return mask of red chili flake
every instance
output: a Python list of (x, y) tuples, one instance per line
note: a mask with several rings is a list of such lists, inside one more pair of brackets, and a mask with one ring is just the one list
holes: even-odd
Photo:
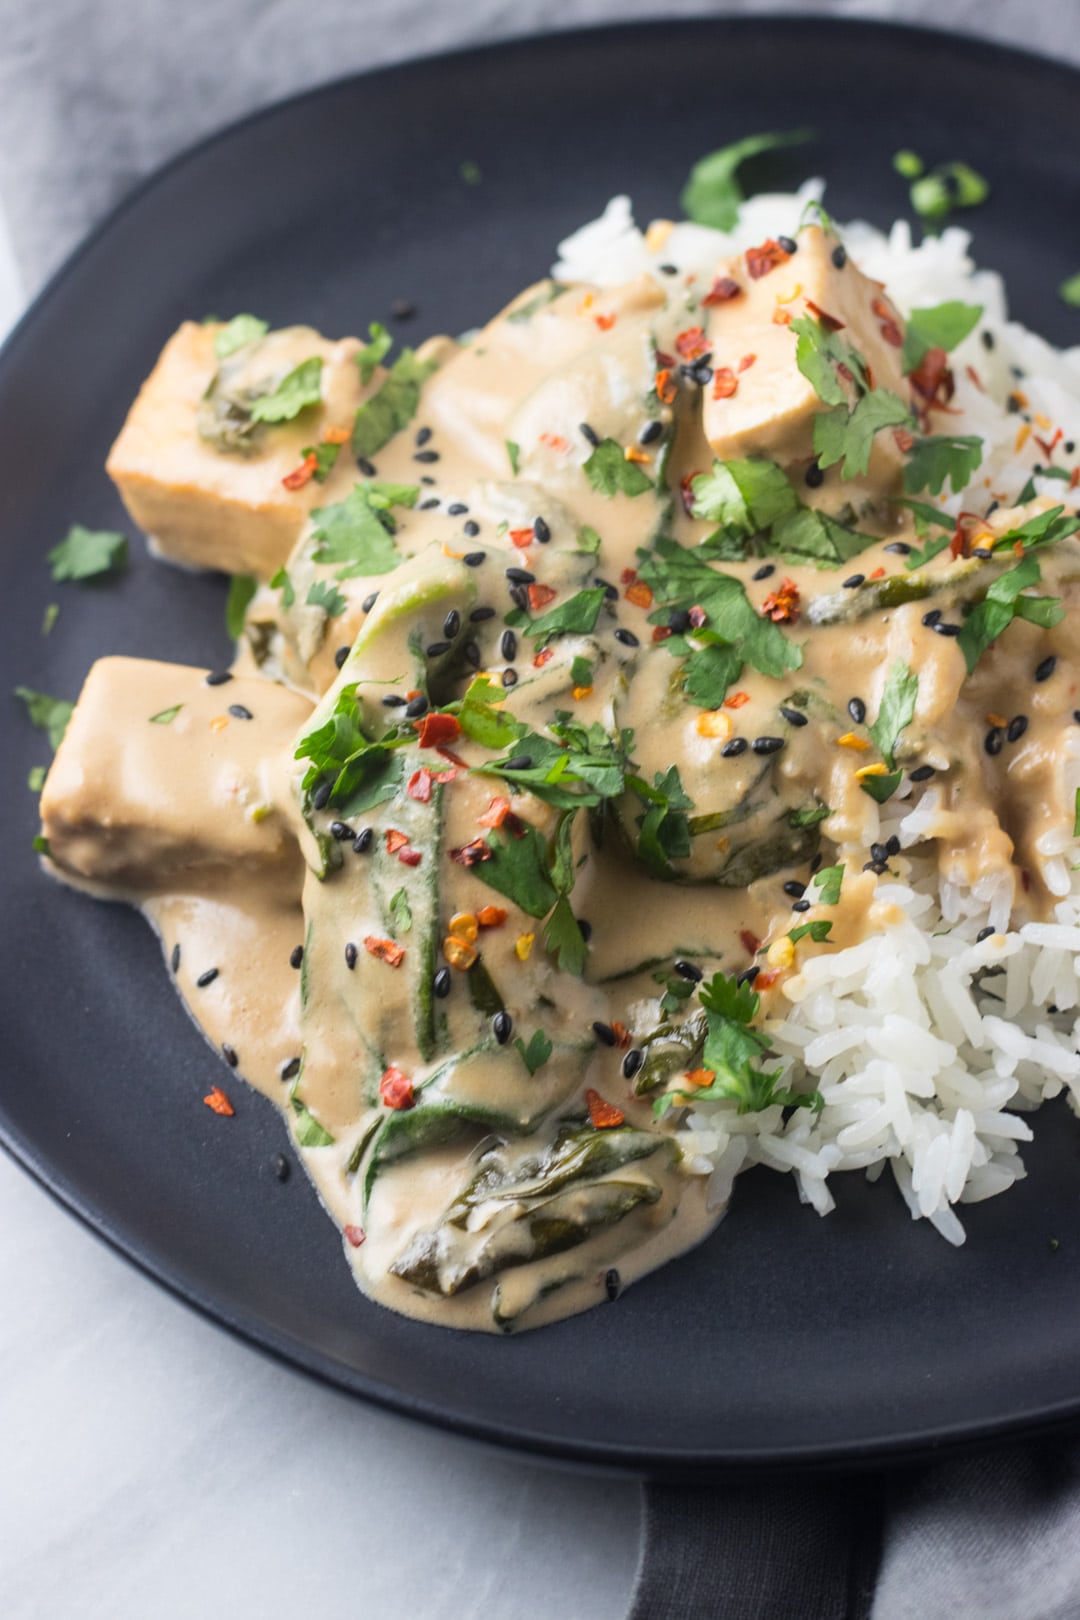
[(615, 325), (617, 317), (613, 312), (609, 314), (598, 314), (593, 318), (601, 331), (608, 331)]
[(500, 926), (506, 921), (508, 914), (507, 909), (489, 904), (480, 908), (476, 913), (477, 922), (481, 928), (495, 928)]
[(362, 1246), (366, 1239), (366, 1233), (362, 1227), (352, 1224), (348, 1224), (343, 1227), (343, 1234), (350, 1245), (355, 1248)]
[(784, 578), (778, 590), (770, 593), (762, 604), (761, 614), (776, 623), (793, 623), (798, 620), (800, 607), (800, 593), (797, 584), (789, 578)]
[(394, 854), (408, 845), (409, 841), (408, 835), (399, 830), (390, 828), (386, 833), (386, 849), (389, 854)]
[(328, 427), (323, 434), (323, 443), (342, 445), (350, 439), (352, 430), (348, 427)]
[(871, 303), (871, 310), (879, 321), (889, 321), (895, 318), (894, 311), (883, 298), (875, 297)]
[(715, 368), (712, 395), (713, 399), (718, 400), (732, 397), (738, 390), (738, 379), (731, 368), (726, 366)]
[(397, 858), (400, 863), (412, 868), (418, 867), (421, 863), (423, 857), (421, 851), (416, 850), (409, 848), (405, 848), (398, 852)]
[(637, 580), (628, 586), (623, 597), (632, 604), (645, 609), (651, 607), (654, 599), (652, 589), (643, 581)]
[(769, 238), (760, 246), (748, 248), (745, 253), (745, 258), (749, 275), (754, 280), (760, 279), (790, 259), (790, 255), (776, 240)]
[(456, 863), (468, 868), (472, 867), (491, 858), (492, 850), (483, 838), (477, 837), (464, 846), (450, 851), (450, 859)]
[(651, 640), (655, 643), (661, 642), (667, 639), (672, 635), (672, 631), (667, 626), (657, 626), (653, 628)]
[(223, 1117), (231, 1117), (235, 1115), (235, 1110), (226, 1094), (218, 1087), (214, 1086), (209, 1093), (203, 1099), (204, 1104), (216, 1114)]
[(406, 1110), (413, 1107), (416, 1099), (411, 1080), (395, 1065), (390, 1065), (381, 1076), (379, 1086), (380, 1098), (386, 1107), (396, 1110)]
[(868, 575), (868, 579), (875, 580), (884, 577), (886, 571), (883, 566), (880, 566)]
[(814, 301), (806, 299), (807, 307), (819, 320), (828, 331), (838, 331), (844, 329), (845, 323), (829, 313), (821, 309)]
[(313, 476), (318, 466), (318, 458), (313, 450), (305, 456), (300, 466), (282, 478), (281, 482), (286, 489), (293, 490), (298, 490), (308, 483)]
[(1060, 426), (1051, 440), (1046, 440), (1036, 435), (1034, 437), (1034, 441), (1038, 446), (1048, 460), (1052, 458), (1053, 450), (1063, 437), (1063, 433)]
[(680, 492), (684, 510), (688, 516), (694, 516), (695, 497), (692, 487), (693, 479), (701, 475), (696, 469), (682, 478), (680, 482)]
[(586, 1100), (592, 1125), (597, 1129), (606, 1129), (620, 1126), (624, 1123), (625, 1117), (622, 1111), (604, 1099), (590, 1087), (586, 1092)]
[(551, 603), (558, 594), (557, 590), (548, 585), (540, 583), (532, 583), (527, 588), (528, 599), (531, 608), (535, 611)]
[(739, 690), (724, 698), (724, 707), (736, 710), (740, 708), (750, 701), (750, 696), (745, 690)]
[(872, 301), (871, 309), (879, 321), (879, 328), (882, 338), (892, 346), (899, 347), (903, 345), (903, 334), (897, 323), (894, 312), (885, 300), (880, 298), (876, 298)]
[(671, 368), (661, 368), (656, 371), (654, 381), (655, 392), (662, 403), (669, 404), (674, 401), (677, 391), (677, 386), (671, 379)]
[(728, 302), (742, 295), (743, 289), (735, 280), (728, 276), (722, 276), (715, 279), (710, 290), (702, 299), (703, 306), (710, 307)]
[(638, 574), (637, 570), (631, 567), (627, 567), (621, 570), (620, 579), (620, 584), (627, 585), (632, 583), (638, 578)]
[(736, 369), (740, 373), (744, 372), (756, 363), (757, 355), (752, 352), (744, 355), (739, 361)]
[(754, 989), (758, 992), (769, 990), (782, 978), (782, 970), (769, 970), (760, 973), (754, 980)]
[(468, 763), (450, 749), (445, 747), (438, 747), (436, 750), (440, 757), (449, 761), (453, 766), (463, 770), (469, 768)]
[(654, 351), (655, 357), (655, 364), (660, 367), (673, 368), (675, 364), (675, 357), (664, 351), (657, 349)]
[(615, 1044), (618, 1049), (626, 1050), (632, 1045), (632, 1038), (630, 1032), (625, 1025), (618, 1021), (611, 1021), (610, 1027), (615, 1037)]
[(750, 929), (744, 929), (739, 932), (739, 938), (744, 948), (749, 955), (754, 955), (761, 949), (761, 941)]
[(544, 444), (548, 447), (558, 452), (566, 452), (569, 448), (569, 442), (561, 435), (549, 433), (540, 434), (540, 442)]
[(955, 380), (947, 359), (947, 352), (939, 346), (928, 349), (919, 364), (909, 375), (912, 386), (925, 402), (927, 407), (936, 404), (947, 404), (952, 398), (955, 391)]
[(510, 803), (507, 798), (500, 796), (492, 798), (486, 811), (477, 818), (479, 825), (495, 829), (500, 828), (508, 816), (512, 814)]
[(433, 781), (441, 785), (445, 785), (456, 780), (458, 775), (458, 770), (455, 765), (442, 771), (433, 773)]
[(392, 940), (373, 936), (365, 936), (363, 943), (368, 953), (380, 960), (395, 968), (399, 967), (405, 956), (405, 950)]
[(534, 668), (542, 668), (554, 655), (554, 648), (548, 647), (538, 652), (533, 658), (532, 663)]
[(1075, 489), (1080, 482), (1080, 466), (1074, 466), (1070, 475), (1068, 486), (1071, 489)]
[(790, 325), (793, 319), (791, 311), (785, 308), (777, 307), (772, 316), (772, 322), (777, 325), (786, 326)]
[(837, 363), (837, 374), (844, 380), (851, 384), (855, 383), (854, 375), (849, 367), (843, 362)]
[(1025, 893), (1030, 892), (1032, 884), (1032, 880), (1030, 872), (1026, 869), (1021, 869), (1021, 874), (1022, 886)]
[(893, 433), (894, 441), (901, 452), (906, 454), (913, 448), (915, 441), (914, 435), (909, 430), (901, 428), (896, 428)]
[(968, 364), (965, 368), (966, 374), (971, 382), (979, 391), (985, 393), (985, 387), (978, 373), (973, 365)]
[(526, 528), (512, 529), (508, 532), (513, 545), (519, 549), (526, 549), (533, 543), (535, 536), (532, 526)]
[(422, 803), (429, 803), (432, 797), (433, 787), (433, 780), (432, 773), (426, 767), (422, 767), (413, 773), (408, 782), (407, 787), (407, 794), (416, 801)]
[(699, 325), (689, 327), (677, 334), (675, 341), (676, 350), (685, 360), (692, 361), (699, 358), (708, 351), (708, 342), (703, 328)]
[(420, 747), (433, 747), (438, 748), (457, 739), (463, 732), (458, 718), (451, 714), (429, 713), (413, 723), (418, 734), (417, 740)]
[(699, 605), (693, 605), (688, 611), (688, 617), (690, 626), (696, 629), (702, 627), (707, 621), (707, 615), (704, 609)]
[(958, 516), (954, 532), (950, 542), (950, 555), (954, 558), (968, 554), (971, 532), (974, 526), (983, 527), (983, 521), (979, 514), (962, 510)]

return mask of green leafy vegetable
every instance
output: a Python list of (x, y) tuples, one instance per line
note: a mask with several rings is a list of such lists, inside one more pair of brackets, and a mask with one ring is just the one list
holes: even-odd
[(703, 708), (714, 709), (720, 707), (730, 687), (738, 677), (743, 666), (742, 654), (735, 645), (712, 643), (691, 653), (683, 665), (683, 689), (688, 697)]
[(400, 556), (392, 537), (396, 526), (383, 501), (373, 498), (369, 486), (358, 482), (342, 502), (314, 509), (311, 514), (314, 545), (311, 555), (315, 562), (340, 565), (336, 577), (340, 580), (356, 577), (368, 577), (389, 572), (399, 564)]
[(513, 1044), (520, 1055), (530, 1075), (535, 1075), (548, 1060), (553, 1049), (552, 1043), (543, 1030), (537, 1028), (532, 1035), (527, 1046), (521, 1037), (516, 1038)]
[(817, 904), (833, 906), (839, 903), (845, 868), (843, 863), (821, 868), (815, 875), (813, 880), (815, 887)]
[(996, 541), (996, 549), (1003, 549), (1021, 544), (1025, 552), (1037, 549), (1043, 549), (1068, 537), (1080, 530), (1080, 518), (1059, 505), (1038, 513), (1023, 523), (999, 536)]
[(1037, 557), (1027, 555), (1015, 567), (1000, 575), (990, 586), (983, 601), (976, 606), (964, 621), (957, 641), (964, 657), (968, 673), (972, 673), (980, 657), (1016, 617), (1021, 617), (1044, 628), (1051, 628), (1064, 618), (1065, 608), (1059, 600), (1050, 596), (1031, 597), (1021, 594), (1041, 580), (1041, 569)]
[(227, 633), (231, 639), (236, 640), (243, 634), (246, 612), (257, 590), (257, 581), (252, 575), (238, 575), (231, 576), (225, 611), (225, 618)]
[(589, 687), (593, 684), (594, 670), (592, 662), (588, 659), (580, 655), (575, 655), (571, 663), (570, 677), (572, 684), (575, 688)]
[(291, 1104), (296, 1120), (294, 1129), (297, 1144), (304, 1148), (329, 1146), (335, 1142), (334, 1136), (322, 1126), (294, 1091), (291, 1097)]
[(57, 621), (60, 611), (59, 603), (49, 603), (44, 611), (41, 628), (41, 633), (44, 637), (50, 634)]
[(939, 348), (950, 351), (974, 330), (983, 313), (983, 307), (956, 301), (948, 301), (936, 306), (913, 309), (907, 321), (902, 350), (902, 363), (905, 376), (916, 369), (931, 348)]
[(41, 765), (36, 765), (29, 770), (28, 777), (28, 787), (32, 792), (40, 793), (44, 785), (47, 770)]
[(321, 402), (321, 381), (323, 362), (320, 356), (313, 356), (299, 364), (285, 376), (273, 392), (256, 398), (251, 407), (251, 418), (253, 422), (279, 423), (292, 420), (304, 410)]
[(860, 397), (850, 411), (843, 407), (815, 415), (814, 421), (814, 447), (819, 465), (824, 469), (841, 462), (841, 477), (846, 480), (863, 475), (867, 472), (875, 434), (885, 427), (906, 425), (911, 422), (910, 409), (903, 401), (887, 390), (877, 389)]
[(75, 704), (20, 686), (15, 688), (15, 695), (21, 699), (26, 706), (28, 717), (34, 727), (45, 732), (54, 751), (60, 746)]
[(47, 553), (53, 581), (83, 581), (112, 571), (119, 572), (127, 563), (128, 543), (125, 535), (110, 531), (94, 531), (77, 524), (70, 528), (65, 539)]
[(372, 322), (369, 326), (369, 342), (357, 353), (356, 358), (362, 386), (368, 386), (377, 367), (381, 365), (393, 344), (393, 337), (379, 322)]
[(903, 774), (900, 769), (891, 772), (877, 775), (871, 775), (860, 778), (859, 785), (862, 791), (879, 803), (884, 803), (893, 795), (901, 783)]
[(295, 604), (295, 590), (289, 574), (283, 565), (276, 570), (269, 582), (271, 588), (280, 590), (282, 594), (282, 605), (285, 610), (289, 609)]
[(798, 511), (782, 518), (773, 526), (768, 549), (780, 554), (809, 559), (831, 566), (846, 562), (876, 542), (876, 537), (848, 528), (820, 510), (801, 506)]
[(584, 464), (584, 470), (592, 487), (609, 498), (620, 492), (629, 497), (635, 497), (654, 487), (653, 481), (636, 462), (626, 460), (623, 449), (614, 439), (604, 438), (595, 448)]
[(559, 633), (580, 634), (591, 634), (595, 627), (599, 613), (605, 597), (604, 587), (583, 590), (541, 616), (531, 621), (524, 633), (529, 637), (546, 641)]
[(269, 330), (268, 323), (250, 314), (241, 314), (234, 317), (215, 334), (214, 345), (217, 358), (223, 360), (241, 348), (262, 338)]
[(913, 210), (918, 214), (925, 225), (938, 226), (955, 208), (969, 208), (981, 204), (989, 194), (989, 186), (985, 179), (964, 162), (950, 162), (938, 166), (928, 174), (921, 173), (914, 177), (910, 189), (910, 199)]
[(315, 445), (304, 447), (301, 452), (302, 457), (315, 456), (316, 465), (312, 475), (318, 484), (325, 483), (335, 466), (342, 447), (340, 443), (323, 441)]
[(788, 938), (795, 944), (799, 943), (802, 939), (809, 936), (814, 943), (821, 943), (826, 939), (831, 931), (832, 923), (828, 920), (820, 919), (798, 925), (789, 931)]
[(799, 508), (798, 499), (782, 469), (772, 461), (760, 459), (714, 461), (711, 472), (695, 476), (690, 482), (694, 500), (693, 516), (719, 523), (725, 530), (749, 536), (772, 525), (776, 519)]
[(919, 685), (918, 675), (902, 660), (896, 659), (888, 672), (876, 720), (868, 729), (891, 772), (896, 767), (895, 752), (900, 735), (914, 717)]
[(340, 690), (330, 715), (323, 723), (301, 737), (293, 757), (311, 762), (301, 784), (305, 795), (309, 795), (320, 781), (329, 781), (331, 788), (328, 804), (352, 813), (394, 797), (401, 783), (403, 774), (403, 756), (385, 744), (369, 740), (361, 725), (354, 684)]
[(359, 459), (370, 459), (398, 432), (404, 429), (414, 417), (419, 403), (421, 384), (435, 368), (435, 361), (420, 362), (411, 349), (405, 349), (392, 364), (382, 385), (374, 396), (357, 408), (352, 433), (352, 450)]
[(181, 711), (184, 705), (181, 703), (160, 711), (149, 717), (152, 723), (167, 725), (171, 723)]
[(471, 681), (457, 710), (458, 719), (464, 733), (483, 746), (493, 749), (507, 747), (523, 734), (527, 728), (502, 710), (506, 695), (502, 687), (497, 685), (485, 674), (479, 674)]
[(832, 814), (831, 808), (823, 803), (809, 807), (795, 810), (789, 813), (788, 820), (793, 829), (803, 829), (818, 825)]
[(944, 485), (949, 481), (957, 494), (965, 488), (982, 462), (983, 442), (978, 436), (933, 435), (916, 439), (904, 469), (903, 480), (904, 488), (909, 494), (928, 489), (935, 495), (940, 494)]
[(838, 367), (845, 366), (857, 391), (865, 391), (867, 387), (866, 368), (861, 356), (821, 320), (810, 316), (800, 316), (791, 321), (789, 329), (797, 338), (796, 363), (799, 370), (811, 384), (818, 396), (824, 403), (835, 406), (848, 404), (848, 396), (838, 374)]
[(740, 207), (746, 196), (736, 174), (742, 163), (761, 153), (804, 143), (813, 139), (813, 131), (804, 128), (786, 132), (770, 132), (749, 136), (705, 156), (693, 166), (680, 198), (683, 211), (691, 221), (729, 232), (738, 221)]
[(577, 550), (583, 553), (595, 555), (599, 552), (601, 545), (601, 538), (597, 531), (589, 525), (583, 525), (579, 530), (577, 536)]
[(520, 445), (513, 441), (505, 440), (505, 445), (512, 472), (515, 476), (519, 473), (520, 463)]
[(306, 599), (307, 605), (321, 608), (331, 619), (339, 616), (344, 612), (347, 605), (347, 599), (334, 585), (325, 581), (317, 581), (310, 586)]
[(394, 931), (394, 937), (399, 939), (402, 934), (410, 933), (413, 925), (413, 918), (407, 892), (404, 888), (399, 888), (390, 899), (389, 906), (389, 911)]
[(666, 773), (656, 772), (652, 787), (639, 777), (627, 777), (627, 784), (647, 806), (644, 814), (636, 819), (639, 830), (638, 856), (649, 871), (661, 879), (669, 879), (674, 875), (673, 860), (686, 858), (691, 854), (690, 829), (686, 812), (694, 808), (693, 802), (684, 791), (677, 766), (672, 765)]
[(587, 945), (567, 895), (561, 895), (545, 924), (545, 947), (555, 958), (559, 969), (579, 976), (583, 973), (587, 955)]
[(630, 734), (626, 731), (613, 739), (597, 721), (586, 727), (573, 719), (567, 711), (559, 711), (549, 724), (550, 736), (524, 730), (515, 741), (509, 760), (496, 760), (473, 768), (474, 774), (498, 776), (562, 810), (595, 807), (623, 790)]
[(523, 823), (524, 831), (521, 836), (502, 835), (495, 831), (488, 832), (487, 841), (492, 856), (472, 868), (473, 874), (489, 886), (505, 896), (529, 915), (536, 918), (545, 918), (560, 899), (550, 876), (548, 852), (544, 837), (529, 823)]

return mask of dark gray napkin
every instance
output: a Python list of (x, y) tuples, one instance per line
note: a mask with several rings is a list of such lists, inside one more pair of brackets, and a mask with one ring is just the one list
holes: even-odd
[[(453, 6), (410, 0), (205, 0), (177, 6), (166, 0), (63, 0), (0, 0), (0, 191), (25, 289), (30, 296), (99, 217), (138, 180), (179, 149), (245, 111), (330, 77), (397, 59), (511, 34), (604, 20), (716, 11), (712, 0), (458, 0)], [(1080, 1620), (1080, 1443), (1058, 1440), (902, 1473), (703, 1488), (646, 1487), (644, 1544), (630, 1620)], [(1011, 0), (896, 0), (837, 0), (803, 9), (948, 24), (1080, 61), (1077, 0), (1034, 6)], [(798, 0), (729, 0), (727, 12), (799, 9)]]

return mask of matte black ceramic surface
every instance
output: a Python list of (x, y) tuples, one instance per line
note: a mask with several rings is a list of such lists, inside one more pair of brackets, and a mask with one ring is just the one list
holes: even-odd
[[(825, 1221), (798, 1205), (792, 1183), (758, 1170), (740, 1183), (732, 1212), (707, 1245), (595, 1312), (514, 1340), (458, 1336), (374, 1308), (355, 1291), (333, 1230), (301, 1173), (281, 1185), (270, 1168), (285, 1132), (270, 1107), (234, 1081), (235, 1120), (219, 1120), (199, 1100), (222, 1072), (175, 999), (149, 931), (135, 913), (68, 893), (41, 878), (29, 846), (37, 822), (25, 775), (47, 752), (14, 699), (3, 699), (1, 1018), (0, 1139), (64, 1201), (156, 1277), (249, 1339), (367, 1398), (474, 1435), (562, 1458), (673, 1470), (866, 1459), (1043, 1423), (1080, 1413), (1080, 1126), (1061, 1108), (1041, 1118), (1025, 1184), (964, 1214), (969, 1240), (960, 1252), (909, 1219), (891, 1182), (840, 1181), (837, 1211)], [(51, 585), (43, 555), (72, 522), (128, 527), (101, 467), (110, 442), (163, 341), (183, 317), (252, 309), (277, 324), (308, 320), (331, 335), (361, 331), (403, 297), (418, 307), (400, 337), (470, 328), (551, 263), (557, 239), (627, 189), (641, 219), (676, 211), (680, 184), (697, 155), (751, 131), (815, 125), (817, 145), (758, 162), (755, 181), (786, 186), (814, 171), (827, 175), (831, 210), (885, 224), (906, 207), (890, 154), (910, 144), (934, 161), (963, 157), (992, 180), (991, 203), (968, 217), (980, 260), (1007, 274), (1014, 313), (1058, 342), (1080, 341), (1080, 316), (1056, 300), (1057, 282), (1080, 267), (1080, 77), (1046, 62), (919, 31), (779, 19), (644, 26), (528, 41), (350, 80), (268, 111), (166, 168), (90, 241), (32, 309), (0, 357), (0, 599), (4, 604), (0, 688), (23, 684), (74, 698), (92, 658), (108, 651), (219, 665), (226, 657), (222, 581), (156, 566), (137, 541), (129, 574), (106, 589)], [(55, 599), (63, 610), (50, 637), (40, 635), (43, 608)], [(480, 164), (480, 184), (461, 178), (468, 161)]]

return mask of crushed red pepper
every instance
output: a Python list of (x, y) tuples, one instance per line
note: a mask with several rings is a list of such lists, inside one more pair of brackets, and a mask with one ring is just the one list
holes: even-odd
[(204, 1104), (216, 1114), (223, 1117), (232, 1117), (235, 1113), (235, 1109), (226, 1094), (218, 1087), (214, 1086), (211, 1090), (203, 1099)]
[(290, 491), (300, 489), (310, 481), (318, 467), (318, 458), (313, 450), (306, 454), (299, 467), (283, 477), (281, 481), (284, 487)]
[(414, 723), (418, 736), (419, 747), (441, 747), (456, 740), (462, 733), (460, 722), (455, 715), (441, 713), (428, 713)]
[(790, 255), (777, 240), (770, 238), (760, 245), (748, 248), (745, 253), (745, 259), (749, 276), (755, 280), (760, 279), (789, 260)]
[(588, 1088), (585, 1095), (591, 1122), (596, 1129), (608, 1129), (622, 1125), (626, 1119), (622, 1111), (604, 1099), (594, 1089)]
[(714, 373), (712, 394), (713, 400), (718, 400), (732, 397), (737, 392), (739, 384), (738, 379), (731, 367), (717, 367)]
[(710, 307), (728, 302), (742, 295), (743, 289), (731, 276), (720, 276), (715, 279), (708, 293), (703, 296), (702, 303), (704, 307)]
[(384, 1072), (380, 1079), (379, 1088), (380, 1098), (385, 1106), (394, 1110), (410, 1110), (416, 1103), (415, 1093), (411, 1080), (395, 1065), (391, 1064)]

